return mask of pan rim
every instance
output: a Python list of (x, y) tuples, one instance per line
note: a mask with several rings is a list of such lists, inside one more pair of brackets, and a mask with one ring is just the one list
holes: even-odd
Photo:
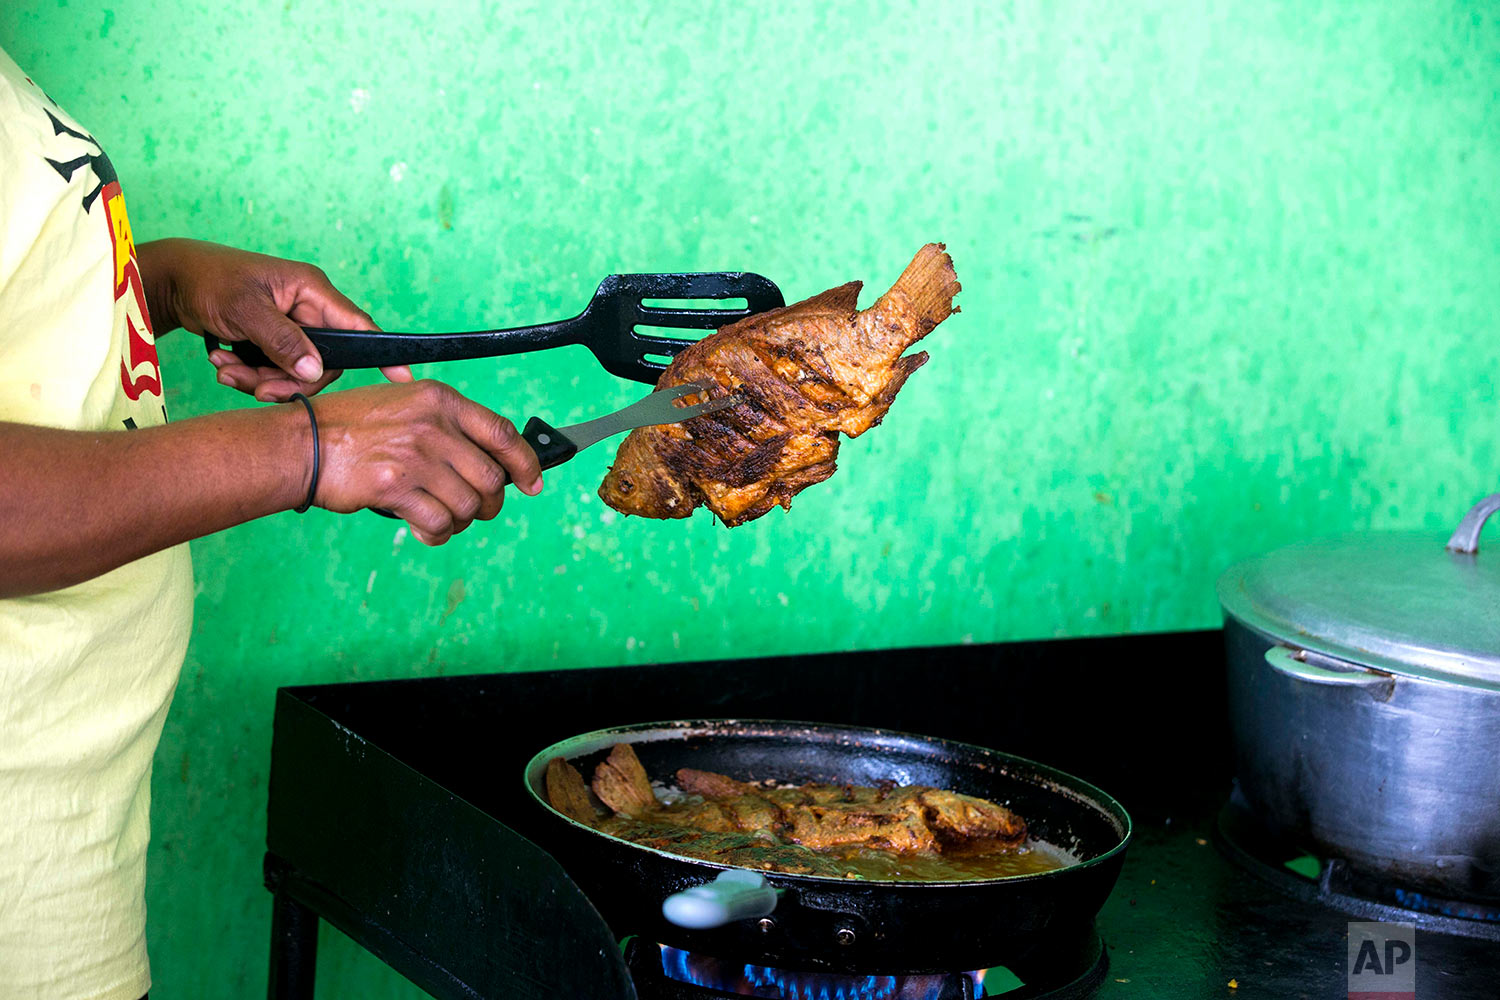
[[(1133, 838), (1133, 817), (1115, 798), (1093, 784), (1064, 771), (1030, 759), (970, 743), (887, 728), (792, 720), (717, 718), (624, 724), (578, 734), (553, 743), (532, 756), (521, 773), (521, 780), (531, 798), (547, 812), (578, 829), (623, 845), (679, 862), (687, 862), (718, 870), (742, 870), (756, 872), (770, 880), (781, 879), (830, 884), (914, 888), (968, 887), (1029, 882), (1058, 877), (1107, 864), (1125, 852)], [(996, 758), (1002, 763), (1022, 767), (1074, 794), (1083, 803), (1123, 828), (1116, 845), (1092, 858), (1048, 871), (981, 879), (925, 880), (867, 879), (853, 880), (822, 875), (788, 873), (724, 864), (643, 845), (604, 832), (573, 819), (554, 808), (537, 790), (548, 762), (555, 757), (572, 760), (562, 749), (571, 745), (594, 744), (608, 737), (636, 735), (637, 739), (618, 739), (614, 742), (651, 742), (650, 736), (683, 740), (696, 736), (726, 735), (724, 729), (751, 726), (810, 729), (823, 733), (845, 733), (921, 741)], [(577, 756), (603, 748), (595, 744), (572, 752)], [(754, 735), (751, 731), (735, 735)]]

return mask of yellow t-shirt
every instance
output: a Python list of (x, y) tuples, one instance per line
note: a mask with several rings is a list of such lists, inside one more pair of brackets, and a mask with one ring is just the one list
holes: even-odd
[[(148, 988), (144, 894), (151, 762), (181, 667), (191, 625), (192, 579), (186, 544), (61, 591), (0, 602), (0, 997), (23, 1000), (137, 1000)], [(159, 365), (123, 200), (113, 167), (91, 136), (52, 102), (0, 50), (0, 421), (119, 433), (165, 422)], [(0, 469), (0, 476), (25, 475), (25, 470)]]

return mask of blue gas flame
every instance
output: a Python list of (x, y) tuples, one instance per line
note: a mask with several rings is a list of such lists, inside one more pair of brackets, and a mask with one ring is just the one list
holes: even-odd
[(1394, 894), (1398, 903), (1407, 908), (1447, 916), (1491, 922), (1500, 921), (1500, 910), (1485, 910), (1481, 904), (1464, 905), (1431, 898), (1422, 893), (1395, 888)]
[(837, 976), (825, 974), (787, 972), (766, 966), (744, 965), (742, 976), (750, 985), (762, 991), (757, 995), (794, 1000), (895, 1000), (899, 981), (893, 976)]
[[(661, 949), (663, 974), (673, 980), (733, 994), (766, 998), (770, 1000), (936, 1000), (953, 977), (940, 975), (844, 975), (783, 970), (761, 965), (734, 963), (663, 945)], [(973, 983), (973, 997), (984, 997), (984, 974), (982, 970), (963, 974)]]

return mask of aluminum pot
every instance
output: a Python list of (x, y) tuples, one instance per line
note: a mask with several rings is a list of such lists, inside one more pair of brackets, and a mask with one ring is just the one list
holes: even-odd
[(1217, 583), (1225, 620), (1230, 717), (1238, 783), (1254, 819), (1271, 835), (1325, 857), (1342, 859), (1351, 871), (1415, 890), (1461, 900), (1500, 900), (1500, 553), (1481, 558), (1477, 542), (1485, 520), (1500, 507), (1500, 493), (1478, 503), (1448, 541), (1426, 533), (1365, 533), (1293, 545), (1231, 567)]

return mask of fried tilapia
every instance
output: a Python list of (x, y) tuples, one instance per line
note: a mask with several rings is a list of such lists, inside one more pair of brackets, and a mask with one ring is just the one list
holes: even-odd
[(854, 438), (880, 422), (906, 379), (929, 359), (924, 351), (903, 357), (903, 352), (958, 309), (952, 301), (960, 286), (943, 243), (924, 246), (889, 291), (863, 312), (856, 307), (862, 282), (851, 282), (795, 304), (745, 318), (710, 335), (678, 354), (657, 383), (661, 389), (695, 381), (711, 386), (710, 399), (738, 393), (742, 402), (686, 422), (635, 429), (624, 441), (598, 495), (620, 512), (655, 518), (684, 518), (704, 504), (730, 528), (760, 517), (777, 505), (789, 508), (793, 495), (834, 474), (840, 431)]
[[(839, 877), (950, 879), (1019, 874), (1058, 866), (1054, 857), (1027, 849), (1027, 824), (1015, 813), (989, 800), (924, 786), (878, 787), (819, 784), (769, 788), (714, 773), (684, 768), (676, 773), (676, 784), (684, 796), (669, 803), (657, 798), (639, 759), (628, 744), (616, 744), (595, 769), (590, 786), (572, 765), (558, 758), (549, 762), (546, 777), (548, 798), (555, 809), (606, 834), (681, 855), (771, 871)], [(602, 814), (588, 794), (589, 787), (612, 815)]]

